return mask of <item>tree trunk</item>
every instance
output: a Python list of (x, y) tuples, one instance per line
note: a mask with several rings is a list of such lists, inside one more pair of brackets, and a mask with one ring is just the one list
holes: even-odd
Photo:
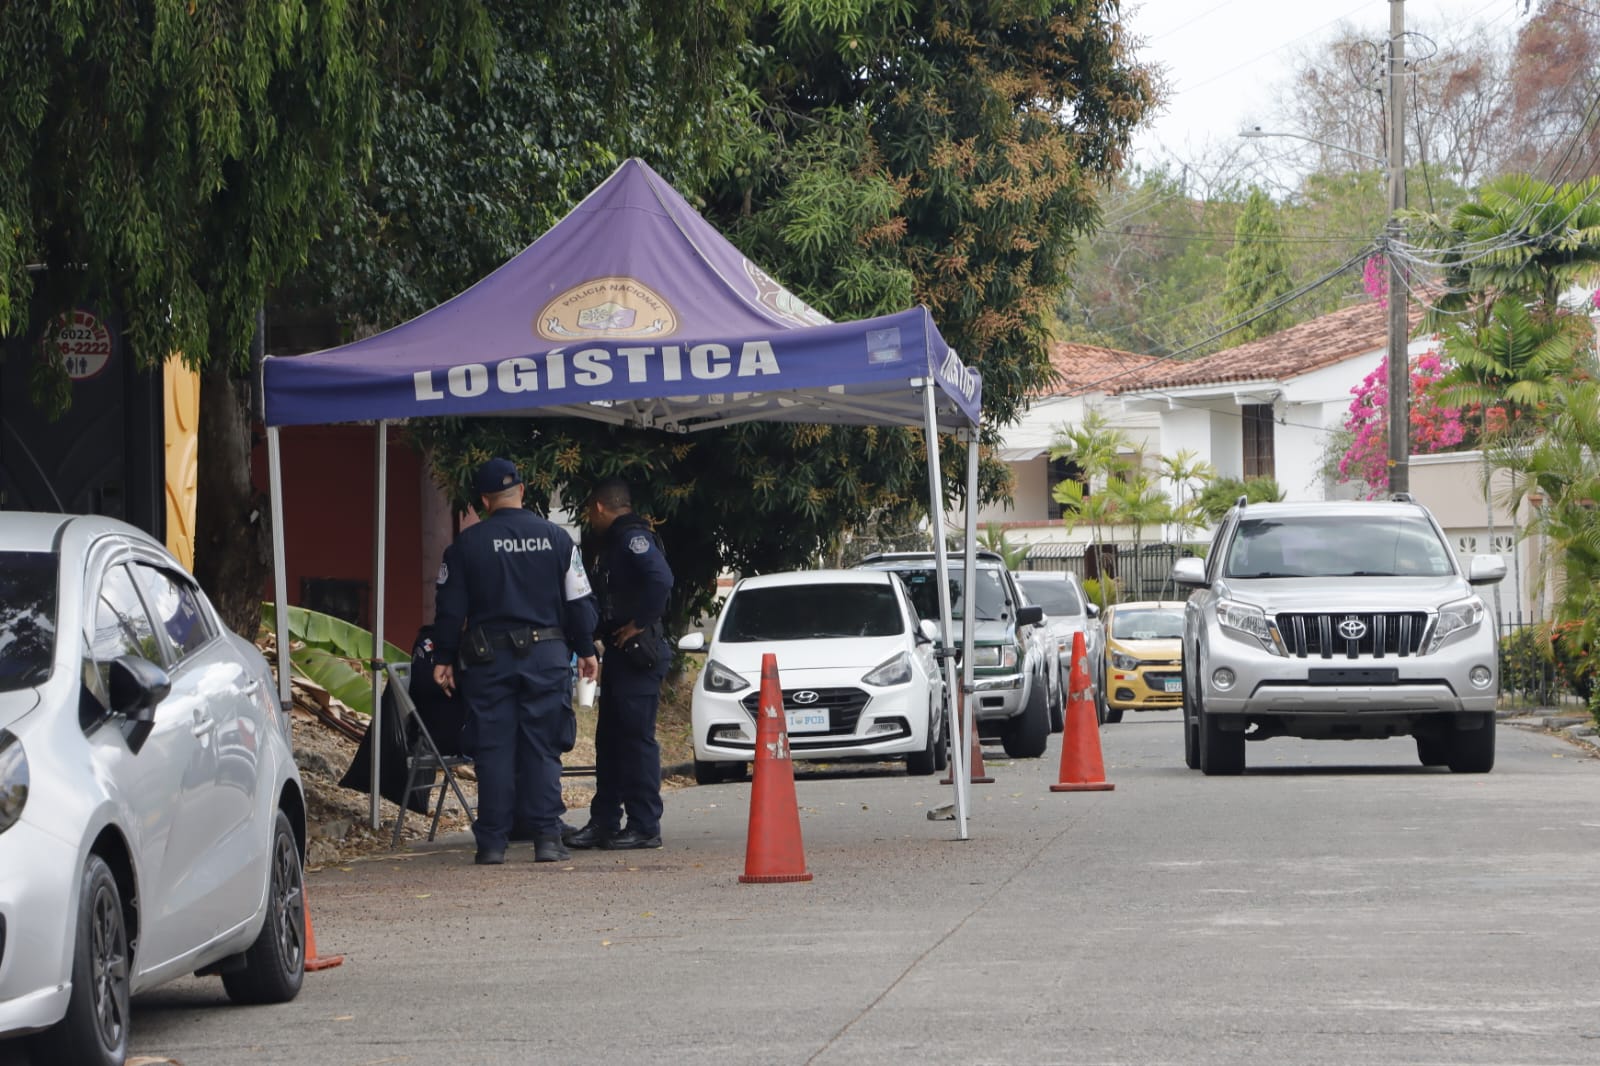
[(195, 575), (217, 608), (225, 625), (252, 641), (259, 630), (262, 586), (270, 571), (270, 516), (266, 498), (255, 491), (251, 473), (253, 425), (248, 384), (233, 379), (223, 358), (202, 371), (199, 429), (195, 564)]

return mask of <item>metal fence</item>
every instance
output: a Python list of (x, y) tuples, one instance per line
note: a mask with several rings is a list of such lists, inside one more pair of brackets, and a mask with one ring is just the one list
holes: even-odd
[(1172, 564), (1181, 556), (1198, 554), (1189, 546), (1161, 542), (1137, 544), (1130, 542), (1074, 543), (1038, 543), (1030, 546), (1028, 554), (1021, 564), (1022, 570), (1074, 572), (1082, 580), (1100, 580), (1108, 575), (1116, 583), (1118, 601), (1153, 600), (1184, 601), (1191, 590), (1177, 585), (1171, 579)]
[(1519, 615), (1501, 619), (1499, 625), (1499, 668), (1502, 708), (1556, 707), (1565, 710), (1582, 710), (1586, 708), (1590, 681), (1578, 678), (1574, 669), (1564, 668), (1549, 655), (1549, 631), (1547, 625)]

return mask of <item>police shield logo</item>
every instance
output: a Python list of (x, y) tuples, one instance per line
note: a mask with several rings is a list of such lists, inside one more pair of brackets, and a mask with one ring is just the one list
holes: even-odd
[(447, 563), (441, 562), (436, 580), (436, 584), (442, 585), (447, 582), (449, 574)]
[(619, 339), (670, 335), (678, 329), (678, 321), (674, 309), (661, 295), (635, 278), (623, 276), (607, 276), (592, 279), (565, 291), (544, 305), (534, 320), (534, 332), (544, 339), (557, 341), (578, 338)]
[(650, 545), (649, 540), (644, 534), (638, 534), (631, 538), (627, 544), (629, 551), (635, 554), (644, 554), (648, 552)]

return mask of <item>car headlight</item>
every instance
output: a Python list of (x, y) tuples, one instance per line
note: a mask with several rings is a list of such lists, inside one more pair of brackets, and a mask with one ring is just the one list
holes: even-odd
[(1015, 667), (1018, 661), (1018, 652), (1015, 645), (985, 645), (974, 648), (974, 667), (999, 667), (1010, 668)]
[(716, 661), (708, 659), (702, 674), (704, 689), (709, 692), (722, 693), (734, 693), (750, 687), (750, 681)]
[(1474, 596), (1444, 605), (1439, 610), (1436, 628), (1427, 650), (1431, 653), (1437, 650), (1446, 638), (1456, 633), (1474, 628), (1480, 624), (1485, 614), (1485, 607), (1480, 597)]
[(1110, 658), (1113, 666), (1118, 669), (1129, 670), (1134, 670), (1140, 667), (1142, 661), (1137, 658), (1119, 651), (1112, 651)]
[(24, 750), (19, 739), (8, 730), (0, 729), (0, 832), (4, 832), (19, 820), (26, 802), (30, 786), (29, 767)]
[(1230, 600), (1220, 600), (1216, 606), (1217, 621), (1222, 627), (1256, 638), (1267, 650), (1278, 653), (1276, 637), (1263, 610), (1259, 607)]
[(912, 670), (910, 657), (907, 653), (901, 652), (864, 675), (861, 680), (864, 684), (883, 687), (905, 684), (912, 680)]

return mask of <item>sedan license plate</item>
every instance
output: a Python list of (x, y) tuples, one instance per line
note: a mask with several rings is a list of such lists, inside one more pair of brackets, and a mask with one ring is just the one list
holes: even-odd
[(787, 711), (788, 731), (792, 733), (805, 732), (826, 732), (829, 728), (829, 711), (825, 708)]
[(1170, 694), (1182, 693), (1182, 678), (1176, 678), (1174, 679), (1167, 679), (1164, 684), (1164, 692)]

